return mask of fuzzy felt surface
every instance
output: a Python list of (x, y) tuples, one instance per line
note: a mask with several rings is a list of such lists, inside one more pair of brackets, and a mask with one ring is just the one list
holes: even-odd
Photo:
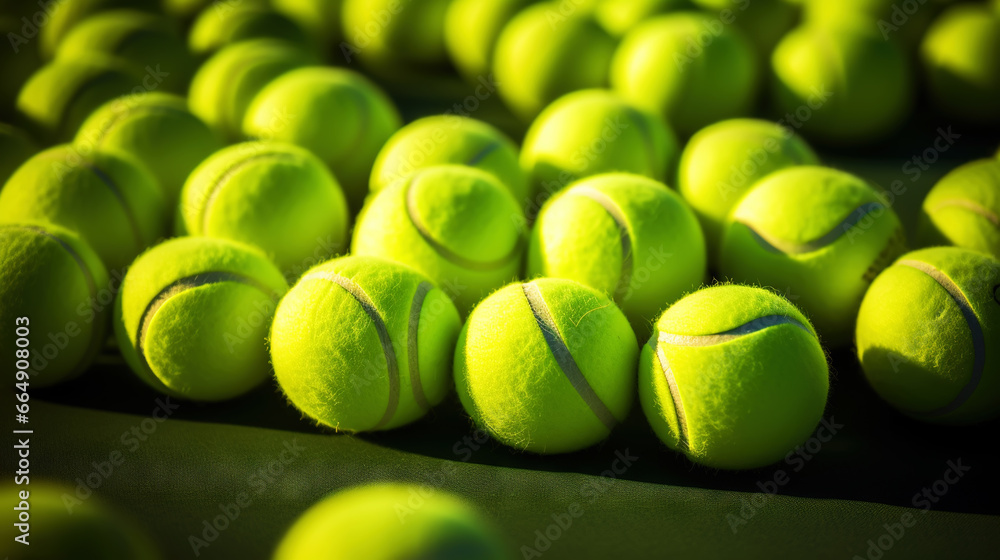
[(946, 244), (978, 250), (1000, 258), (1000, 160), (990, 158), (970, 162), (952, 171), (938, 182), (924, 200), (921, 217), (919, 239), (924, 245), (939, 245)]

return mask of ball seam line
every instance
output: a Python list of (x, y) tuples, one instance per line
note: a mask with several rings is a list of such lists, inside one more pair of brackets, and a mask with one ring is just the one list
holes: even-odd
[(496, 141), (492, 141), (468, 159), (464, 164), (465, 166), (474, 167), (490, 154), (500, 148), (500, 142)]
[(1000, 227), (1000, 216), (984, 206), (972, 201), (964, 199), (945, 199), (935, 204), (927, 213), (933, 213), (945, 208), (956, 207), (968, 210), (984, 218), (990, 222), (996, 227)]
[(608, 430), (612, 430), (618, 421), (593, 389), (579, 367), (564, 340), (539, 288), (535, 282), (522, 283), (522, 290), (533, 314), (537, 325), (550, 351), (564, 375), (585, 403), (593, 412), (598, 419)]
[(868, 202), (859, 206), (826, 233), (818, 238), (808, 242), (801, 243), (782, 240), (760, 232), (751, 224), (743, 220), (739, 222), (747, 228), (753, 238), (768, 252), (779, 254), (802, 254), (817, 251), (835, 242), (845, 233), (867, 215), (877, 210), (885, 210), (886, 206), (879, 202)]
[(145, 248), (145, 243), (137, 220), (121, 190), (113, 179), (106, 173), (95, 165), (89, 164), (84, 164), (86, 168), (92, 172), (101, 182), (107, 186), (119, 203), (125, 215), (138, 249), (140, 251)]
[(675, 415), (678, 421), (678, 444), (682, 451), (689, 451), (688, 429), (685, 409), (675, 377), (667, 359), (663, 347), (657, 343), (655, 350), (657, 359), (668, 386)]
[(571, 193), (578, 194), (599, 204), (611, 217), (615, 222), (619, 230), (620, 241), (622, 254), (622, 270), (614, 294), (616, 300), (620, 294), (627, 294), (634, 266), (632, 250), (633, 245), (627, 219), (616, 203), (603, 193), (589, 187), (579, 187), (572, 189)]
[(427, 295), (433, 287), (429, 282), (423, 281), (418, 286), (412, 302), (409, 317), (407, 342), (409, 373), (411, 387), (416, 403), (421, 409), (426, 410), (430, 408), (422, 386), (419, 366), (418, 341), (421, 311)]
[(784, 324), (795, 326), (803, 330), (811, 337), (815, 337), (812, 331), (802, 323), (790, 316), (777, 314), (759, 317), (726, 331), (718, 333), (699, 335), (677, 335), (660, 331), (657, 341), (676, 346), (699, 347), (716, 345), (731, 341), (767, 328)]
[(202, 196), (204, 203), (200, 209), (201, 234), (207, 234), (209, 223), (211, 207), (219, 195), (226, 183), (237, 173), (245, 167), (260, 160), (269, 158), (281, 161), (286, 160), (294, 160), (295, 158), (290, 154), (279, 152), (264, 152), (251, 155), (236, 162), (227, 168), (222, 174), (218, 176), (206, 190), (206, 195)]
[[(656, 151), (653, 145), (651, 130), (649, 128), (645, 119), (648, 115), (637, 108), (629, 106), (626, 112), (630, 112), (634, 122), (640, 134), (643, 143), (646, 149), (645, 154), (651, 172), (655, 169), (656, 165), (655, 161), (656, 157)], [(652, 177), (658, 181), (664, 179), (661, 177)]]
[[(137, 116), (143, 116), (144, 114), (169, 113), (181, 115), (189, 115), (191, 114), (179, 108), (160, 105), (144, 105), (136, 107), (127, 107), (126, 110), (117, 111), (111, 118), (104, 122), (92, 139), (96, 146), (100, 146), (103, 142), (108, 134), (112, 130), (120, 123), (130, 117)], [(125, 102), (126, 107), (129, 102)]]

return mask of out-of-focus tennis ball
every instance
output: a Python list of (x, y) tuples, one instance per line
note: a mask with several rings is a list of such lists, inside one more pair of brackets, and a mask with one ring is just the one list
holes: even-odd
[(74, 27), (93, 15), (105, 11), (117, 9), (133, 9), (155, 13), (159, 12), (161, 0), (70, 0), (42, 2), (39, 6), (39, 11), (47, 18), (46, 23), (38, 26), (38, 37), (40, 45), (40, 52), (44, 59), (48, 60), (55, 56), (62, 41)]
[(295, 22), (308, 33), (312, 41), (324, 54), (329, 53), (342, 42), (342, 18), (343, 0), (271, 0), (271, 4), (275, 10)]
[(291, 19), (269, 7), (266, 2), (216, 2), (206, 7), (194, 21), (188, 35), (188, 46), (195, 55), (206, 57), (226, 46), (246, 40), (267, 38), (286, 41), (307, 48), (311, 48), (311, 42), (304, 29)]
[(637, 25), (649, 18), (657, 15), (690, 8), (691, 6), (689, 0), (600, 0), (596, 5), (594, 13), (603, 27), (616, 37), (621, 37)]
[(922, 245), (953, 245), (973, 249), (991, 254), (996, 258), (1000, 258), (1000, 160), (990, 158), (970, 162), (954, 170), (941, 179), (928, 194), (923, 203), (919, 228), (919, 240)]
[(736, 25), (754, 45), (761, 61), (767, 61), (774, 47), (786, 32), (792, 29), (799, 18), (799, 9), (792, 0), (692, 0), (695, 5), (713, 14), (718, 20), (727, 25)]
[(502, 29), (518, 11), (535, 2), (535, 0), (453, 0), (446, 15), (445, 30), (446, 47), (453, 63), (467, 79), (473, 80), (490, 73), (495, 47)]
[(342, 47), (342, 54), (350, 63), (355, 56), (364, 63), (380, 66), (411, 66), (436, 67), (445, 64), (447, 60), (444, 35), (446, 12), (451, 0), (426, 0), (406, 2), (395, 0), (343, 0), (342, 20), (345, 43)]
[(924, 35), (938, 8), (951, 0), (925, 0), (914, 2), (901, 2), (897, 0), (840, 0), (833, 2), (822, 0), (801, 0), (803, 9), (803, 23), (829, 28), (860, 28), (867, 32), (879, 35), (882, 40), (891, 40), (908, 50), (916, 46)]
[(33, 140), (22, 130), (4, 123), (0, 123), (0, 190), (18, 167), (39, 151), (37, 143)]

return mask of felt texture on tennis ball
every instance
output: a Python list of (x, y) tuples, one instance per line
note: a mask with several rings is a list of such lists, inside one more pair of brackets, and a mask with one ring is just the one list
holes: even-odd
[(564, 453), (580, 450), (606, 439), (615, 425), (625, 419), (633, 401), (638, 350), (637, 340), (625, 316), (607, 296), (592, 288), (568, 279), (542, 278), (526, 283), (512, 283), (490, 295), (476, 306), (463, 327), (455, 351), (454, 376), (462, 406), (478, 426), (500, 442), (517, 449), (542, 454)]
[(699, 0), (692, 0), (696, 6), (709, 12), (724, 24), (736, 26), (754, 46), (760, 60), (765, 63), (775, 46), (786, 32), (792, 29), (798, 20), (800, 9), (789, 0)]
[(713, 122), (748, 114), (756, 101), (759, 78), (759, 65), (753, 47), (740, 31), (724, 24), (710, 14), (698, 12), (676, 12), (652, 18), (632, 29), (624, 38), (615, 53), (611, 64), (610, 79), (613, 88), (629, 102), (660, 115), (680, 134), (686, 136)]
[(19, 166), (39, 151), (38, 145), (27, 133), (20, 129), (4, 123), (0, 123), (0, 190), (7, 180)]
[(187, 100), (182, 97), (165, 93), (149, 92), (111, 100), (93, 112), (78, 130), (74, 143), (81, 150), (96, 150), (129, 156), (144, 164), (157, 180), (162, 190), (170, 217), (174, 213), (181, 189), (191, 171), (208, 156), (223, 147), (221, 139), (203, 122), (189, 111)]
[(267, 379), (271, 370), (265, 342), (278, 300), (289, 289), (286, 281), (275, 265), (253, 247), (228, 240), (199, 237), (180, 237), (159, 244), (138, 257), (125, 275), (115, 302), (113, 317), (114, 332), (123, 357), (135, 374), (153, 388), (167, 395), (197, 401), (220, 401), (242, 395)]
[(274, 10), (265, 2), (253, 2), (244, 1), (233, 3), (226, 2), (209, 4), (195, 19), (188, 34), (188, 47), (195, 56), (206, 57), (226, 46), (245, 40), (267, 38), (286, 41), (307, 48), (313, 47), (311, 40), (303, 28), (286, 16)]
[(520, 156), (521, 165), (531, 182), (533, 193), (542, 197), (556, 192), (572, 182), (595, 174), (616, 171), (633, 173), (664, 181), (679, 151), (678, 142), (672, 130), (658, 117), (627, 102), (613, 92), (606, 90), (585, 90), (565, 95), (547, 107), (531, 125), (524, 139)]
[(210, 156), (192, 172), (182, 191), (176, 225), (177, 233), (230, 239), (259, 247), (287, 274), (292, 274), (297, 266), (303, 268), (323, 250), (339, 253), (347, 246), (349, 216), (346, 201), (338, 183), (319, 159), (303, 148), (279, 142), (248, 142), (228, 147)]
[(774, 104), (778, 113), (790, 123), (799, 123), (806, 137), (830, 144), (855, 144), (873, 142), (894, 132), (910, 114), (915, 88), (910, 62), (900, 47), (876, 34), (855, 28), (825, 28), (815, 25), (797, 28), (784, 37), (772, 53), (771, 64), (774, 76)]
[(650, 17), (680, 10), (689, 9), (691, 5), (689, 0), (600, 0), (595, 7), (594, 13), (597, 19), (604, 28), (615, 37), (623, 36), (634, 27)]
[(924, 200), (919, 223), (918, 240), (921, 245), (952, 245), (973, 249), (991, 254), (996, 258), (1000, 258), (1000, 159), (981, 159), (963, 165), (947, 174), (933, 187)]
[(271, 360), (279, 386), (292, 404), (313, 420), (338, 431), (353, 432), (387, 430), (414, 422), (443, 400), (451, 388), (452, 357), (461, 322), (454, 304), (443, 291), (410, 267), (375, 257), (353, 256), (331, 260), (307, 271), (278, 305), (269, 339)]
[(531, 120), (547, 105), (566, 93), (583, 89), (605, 87), (608, 81), (608, 69), (617, 41), (585, 10), (576, 10), (568, 15), (561, 15), (556, 3), (544, 2), (529, 7), (519, 12), (502, 30), (496, 44), (492, 65), (500, 96), (515, 114), (525, 120)]
[(293, 70), (279, 77), (262, 89), (249, 106), (243, 121), (243, 131), (248, 136), (288, 142), (307, 148), (325, 162), (343, 187), (351, 208), (355, 211), (360, 208), (368, 191), (368, 180), (378, 152), (390, 137), (401, 125), (401, 119), (393, 102), (377, 85), (361, 74), (345, 69), (325, 67), (313, 67)]
[(453, 0), (447, 11), (445, 23), (445, 44), (452, 61), (464, 77), (473, 80), (490, 72), (496, 43), (503, 28), (519, 11), (536, 0)]
[(923, 68), (931, 94), (936, 103), (948, 112), (973, 122), (1000, 122), (1000, 71), (1000, 14), (990, 10), (986, 5), (957, 5), (942, 13), (933, 23), (921, 43), (920, 54)]
[(352, 240), (352, 254), (375, 256), (397, 261), (410, 266), (430, 278), (454, 300), (463, 316), (484, 296), (516, 278), (520, 271), (524, 247), (524, 217), (520, 206), (507, 189), (496, 178), (484, 171), (460, 165), (443, 165), (424, 169), (381, 190), (370, 198), (358, 217)]
[(665, 307), (701, 284), (706, 274), (706, 255), (704, 239), (696, 217), (680, 196), (660, 182), (634, 174), (610, 173), (590, 177), (573, 184), (550, 199), (539, 214), (530, 236), (527, 260), (527, 276), (568, 278), (602, 291), (618, 304), (641, 339), (647, 338), (651, 324)]
[(510, 138), (490, 124), (470, 118), (453, 115), (424, 117), (407, 125), (395, 133), (382, 147), (373, 166), (369, 185), (371, 192), (377, 192), (397, 180), (411, 175), (420, 169), (443, 164), (460, 164), (478, 168), (490, 173), (509, 189), (518, 202), (530, 199), (529, 184), (519, 164), (518, 148)]
[(849, 344), (858, 309), (865, 292), (875, 276), (905, 250), (905, 237), (899, 219), (883, 198), (866, 182), (845, 172), (814, 166), (797, 166), (778, 171), (762, 179), (733, 210), (723, 235), (718, 268), (723, 276), (736, 282), (765, 286), (786, 294), (808, 315), (826, 344), (835, 347)]
[(905, 254), (876, 278), (865, 297), (858, 317), (856, 335), (858, 355), (866, 378), (876, 393), (892, 406), (910, 417), (929, 423), (959, 425), (976, 423), (1000, 416), (1000, 261), (990, 255), (963, 248), (941, 247), (920, 250)]
[(60, 44), (73, 28), (93, 15), (105, 11), (119, 9), (132, 9), (155, 13), (159, 12), (161, 0), (71, 0), (67, 1), (46, 2), (39, 7), (48, 18), (46, 23), (38, 28), (39, 49), (44, 59), (52, 59), (58, 51)]
[(61, 42), (57, 54), (57, 58), (76, 58), (98, 53), (116, 57), (132, 66), (134, 73), (141, 75), (154, 72), (162, 76), (162, 82), (156, 85), (156, 90), (186, 95), (190, 79), (196, 68), (195, 58), (189, 53), (185, 42), (167, 18), (150, 13), (132, 10), (114, 10), (93, 15), (74, 27)]
[[(77, 234), (57, 226), (38, 222), (0, 223), (0, 318), (12, 332), (1, 339), (0, 350), (10, 358), (3, 369), (18, 382), (29, 382), (32, 388), (46, 387), (77, 376), (89, 366), (105, 340), (110, 307), (99, 303), (100, 291), (108, 289), (108, 274), (98, 255)], [(28, 340), (28, 347), (18, 346), (18, 339)], [(14, 371), (23, 371), (30, 375), (29, 381)]]
[(442, 66), (447, 62), (444, 34), (446, 13), (451, 0), (424, 0), (413, 2), (400, 2), (396, 0), (343, 0), (342, 22), (344, 35), (349, 52), (342, 52), (346, 56), (353, 53), (364, 63), (376, 65), (419, 66), (430, 68)]
[(318, 502), (299, 517), (282, 538), (274, 555), (273, 560), (299, 560), (310, 558), (329, 560), (351, 560), (362, 558), (369, 560), (450, 559), (511, 560), (513, 556), (490, 522), (470, 503), (445, 491), (417, 485), (393, 483), (377, 483), (342, 490)]
[(791, 302), (767, 290), (742, 285), (720, 285), (706, 288), (682, 298), (662, 314), (649, 341), (642, 348), (638, 371), (638, 392), (643, 411), (655, 433), (670, 448), (683, 454), (696, 463), (718, 469), (755, 469), (778, 461), (809, 438), (822, 417), (829, 389), (829, 372), (826, 357), (811, 323)]
[(818, 158), (808, 144), (791, 129), (776, 123), (755, 119), (731, 119), (709, 125), (693, 135), (681, 153), (677, 176), (677, 189), (698, 216), (704, 232), (709, 253), (714, 260), (727, 218), (731, 210), (758, 180), (775, 171), (798, 165), (815, 165), (819, 163)]
[(37, 220), (54, 223), (76, 232), (95, 250), (109, 271), (121, 271), (144, 249), (165, 235), (167, 226), (167, 211), (160, 188), (146, 167), (132, 159), (109, 153), (82, 151), (71, 145), (60, 145), (41, 152), (24, 163), (13, 175), (0, 193), (0, 222), (15, 222)]
[(302, 67), (318, 64), (318, 59), (310, 52), (295, 44), (275, 39), (256, 39), (236, 43), (223, 48), (207, 60), (194, 75), (188, 97), (191, 112), (230, 141), (241, 139), (244, 117), (252, 101), (265, 85), (284, 73)]

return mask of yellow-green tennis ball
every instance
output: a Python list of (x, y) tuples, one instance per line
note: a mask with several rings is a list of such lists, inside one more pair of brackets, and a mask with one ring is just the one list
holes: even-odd
[(594, 176), (575, 183), (548, 201), (537, 218), (530, 237), (527, 262), (527, 277), (549, 277), (568, 278), (600, 290), (616, 301), (640, 337), (645, 338), (653, 321), (665, 307), (701, 284), (706, 274), (706, 255), (704, 239), (695, 215), (679, 196), (660, 182), (634, 174), (612, 173)]
[(948, 9), (934, 21), (924, 38), (920, 48), (921, 59), (931, 94), (939, 106), (951, 113), (974, 122), (1000, 122), (1000, 70), (1000, 15), (984, 5), (959, 5)]
[(38, 146), (27, 133), (13, 126), (0, 122), (0, 190), (15, 170), (22, 164), (39, 151)]
[(453, 0), (447, 11), (445, 23), (445, 43), (452, 61), (461, 73), (468, 79), (474, 80), (482, 76), (489, 74), (496, 44), (502, 29), (514, 16), (517, 12), (535, 1), (533, 0)]
[(197, 401), (220, 401), (244, 394), (267, 379), (271, 371), (265, 342), (277, 302), (289, 287), (280, 271), (260, 252), (250, 246), (228, 240), (199, 237), (179, 237), (155, 246), (137, 258), (123, 279), (115, 304), (113, 323), (117, 342), (127, 363), (140, 379), (164, 394)]
[(80, 150), (98, 150), (132, 157), (144, 164), (159, 182), (169, 214), (173, 215), (181, 189), (191, 171), (209, 155), (222, 148), (222, 142), (206, 124), (189, 112), (186, 99), (172, 94), (149, 92), (115, 99), (98, 108), (81, 126), (74, 141)]
[(976, 423), (1000, 416), (1000, 280), (1000, 261), (990, 255), (963, 248), (942, 247), (915, 251), (904, 255), (875, 279), (861, 306), (856, 333), (859, 359), (869, 384), (885, 401), (908, 416), (930, 423), (959, 425)]
[(241, 138), (244, 117), (252, 101), (265, 85), (281, 75), (296, 68), (319, 64), (314, 55), (295, 44), (273, 39), (256, 39), (233, 44), (222, 49), (206, 61), (193, 77), (188, 98), (191, 112), (231, 141)]
[(615, 53), (611, 68), (611, 83), (614, 89), (631, 103), (662, 116), (679, 133), (686, 136), (713, 122), (748, 114), (757, 100), (759, 65), (752, 46), (742, 33), (708, 14), (697, 12), (677, 12), (653, 18), (637, 26), (625, 36)]
[(278, 305), (269, 340), (271, 360), (278, 383), (291, 403), (318, 423), (346, 433), (392, 429), (416, 421), (444, 399), (451, 387), (451, 360), (461, 323), (458, 312), (448, 296), (421, 274), (398, 263), (372, 257), (352, 256), (331, 260), (307, 271)]
[(96, 14), (86, 19), (72, 29), (61, 42), (57, 54), (58, 58), (79, 58), (98, 53), (116, 57), (132, 66), (134, 72), (140, 75), (155, 73), (163, 78), (155, 89), (186, 95), (190, 79), (196, 68), (194, 57), (189, 53), (185, 42), (174, 28), (172, 22), (165, 17), (134, 10), (115, 10)]
[(318, 502), (299, 517), (283, 537), (274, 556), (273, 560), (300, 560), (310, 558), (328, 560), (407, 560), (416, 559), (439, 560), (464, 559), (487, 560), (510, 560), (512, 556), (493, 526), (473, 506), (462, 499), (444, 491), (423, 486), (389, 483), (379, 483), (343, 490)]
[(908, 50), (914, 47), (920, 41), (939, 6), (952, 0), (933, 1), (919, 0), (915, 2), (901, 2), (897, 0), (840, 0), (833, 2), (822, 0), (802, 0), (803, 13), (802, 18), (806, 24), (829, 28), (860, 28), (879, 35), (882, 40), (891, 40)]
[(44, 59), (50, 59), (55, 57), (61, 43), (73, 28), (91, 16), (107, 10), (122, 9), (134, 9), (154, 13), (159, 12), (161, 0), (88, 0), (48, 1), (43, 0), (38, 6), (45, 15), (45, 24), (38, 24), (38, 39), (40, 43), (40, 51)]
[(479, 427), (507, 446), (537, 453), (564, 453), (583, 449), (606, 439), (615, 425), (625, 419), (634, 397), (638, 343), (627, 319), (609, 298), (595, 289), (567, 279), (543, 278), (531, 282), (510, 284), (490, 295), (474, 308), (461, 332), (455, 352), (455, 384), (464, 409)]
[(247, 109), (242, 129), (247, 136), (288, 142), (307, 148), (327, 164), (343, 187), (352, 210), (359, 210), (368, 192), (368, 180), (378, 152), (390, 137), (401, 125), (401, 118), (392, 100), (372, 81), (352, 70), (324, 67), (314, 67), (293, 70), (277, 78), (262, 89)]
[(921, 245), (954, 245), (988, 253), (1000, 259), (1000, 160), (990, 158), (973, 161), (954, 170), (941, 179), (929, 192), (923, 203), (919, 227), (918, 239)]
[(644, 20), (657, 15), (690, 8), (690, 0), (599, 0), (595, 6), (594, 14), (603, 27), (615, 37), (621, 37)]
[(51, 222), (76, 232), (95, 250), (110, 271), (119, 271), (127, 267), (138, 254), (166, 234), (167, 214), (163, 196), (155, 180), (146, 168), (133, 160), (109, 153), (82, 151), (71, 145), (60, 145), (38, 153), (22, 165), (14, 174), (0, 193), (0, 222), (16, 222), (31, 220)]
[(516, 278), (520, 271), (524, 246), (524, 216), (519, 204), (502, 184), (485, 171), (458, 165), (443, 165), (424, 169), (383, 189), (369, 198), (359, 216), (353, 233), (352, 254), (380, 257), (406, 264), (427, 276), (451, 297), (462, 314), (466, 315), (473, 305), (489, 293)]
[(0, 225), (0, 318), (12, 332), (0, 341), (0, 349), (9, 359), (11, 365), (3, 366), (17, 382), (30, 382), (31, 387), (46, 387), (77, 376), (88, 367), (104, 342), (110, 305), (99, 303), (100, 291), (108, 289), (108, 274), (99, 257), (78, 235), (58, 226), (42, 223), (23, 222)]
[(625, 101), (615, 93), (605, 90), (585, 90), (565, 95), (547, 107), (531, 125), (524, 140), (520, 157), (521, 165), (532, 184), (532, 192), (541, 198), (556, 192), (572, 182), (596, 174), (616, 171), (633, 173), (664, 181), (679, 149), (677, 140), (672, 130), (665, 125), (660, 118)]
[(518, 201), (530, 200), (529, 184), (519, 164), (518, 147), (505, 134), (486, 122), (454, 115), (423, 117), (407, 125), (394, 134), (380, 150), (372, 169), (369, 185), (372, 192), (377, 192), (395, 181), (409, 176), (420, 169), (443, 164), (460, 164), (478, 168), (490, 173), (506, 186)]
[(355, 55), (364, 63), (379, 66), (413, 66), (435, 67), (444, 65), (447, 60), (444, 37), (445, 19), (450, 0), (424, 0), (413, 2), (401, 2), (397, 0), (343, 0), (342, 20), (345, 43), (341, 45), (342, 54), (349, 64)]
[(775, 49), (771, 59), (774, 76), (774, 101), (783, 121), (800, 128), (809, 137), (833, 144), (855, 144), (875, 141), (895, 131), (910, 113), (915, 89), (909, 59), (894, 42), (883, 40), (879, 35), (854, 28), (830, 29), (814, 26), (797, 28), (784, 37)]
[(266, 2), (218, 2), (208, 5), (193, 22), (188, 37), (188, 49), (197, 56), (206, 57), (228, 45), (234, 44), (245, 40), (267, 38), (285, 41), (299, 45), (305, 49), (311, 48), (312, 43), (303, 28), (294, 21), (269, 7)]
[(905, 250), (904, 233), (897, 215), (868, 183), (847, 173), (823, 167), (797, 166), (776, 172), (762, 179), (733, 210), (724, 232), (720, 252), (720, 271), (727, 278), (738, 282), (766, 286), (786, 294), (807, 314), (827, 344), (840, 347), (849, 343), (858, 309), (865, 292), (875, 276)]
[(726, 221), (731, 210), (758, 180), (775, 171), (798, 165), (815, 165), (820, 162), (808, 144), (790, 129), (776, 123), (754, 119), (731, 119), (707, 126), (692, 136), (681, 155), (677, 176), (677, 189), (697, 215), (705, 234), (708, 251), (714, 260)]
[(805, 316), (789, 301), (765, 289), (738, 285), (718, 285), (690, 294), (667, 309), (656, 324), (655, 332), (641, 351), (638, 386), (641, 405), (654, 431), (668, 447), (686, 455), (692, 462), (718, 469), (755, 469), (778, 461), (808, 439), (823, 415), (829, 387), (829, 375), (826, 357), (813, 328)]
[(563, 15), (557, 2), (545, 2), (523, 9), (503, 28), (497, 41), (492, 64), (500, 95), (513, 112), (525, 120), (533, 119), (544, 107), (564, 94), (581, 89), (605, 87), (608, 80), (608, 69), (617, 41), (597, 23), (593, 16), (582, 9)]
[(342, 40), (342, 16), (343, 0), (271, 0), (271, 4), (275, 10), (292, 20), (308, 33), (311, 41), (325, 54), (331, 52)]
[(347, 245), (349, 217), (345, 198), (336, 180), (319, 159), (303, 148), (279, 142), (248, 142), (228, 147), (210, 156), (192, 172), (182, 191), (176, 226), (179, 234), (224, 238), (260, 247), (287, 275), (293, 275), (297, 266), (300, 270), (320, 254), (325, 257), (338, 253)]

